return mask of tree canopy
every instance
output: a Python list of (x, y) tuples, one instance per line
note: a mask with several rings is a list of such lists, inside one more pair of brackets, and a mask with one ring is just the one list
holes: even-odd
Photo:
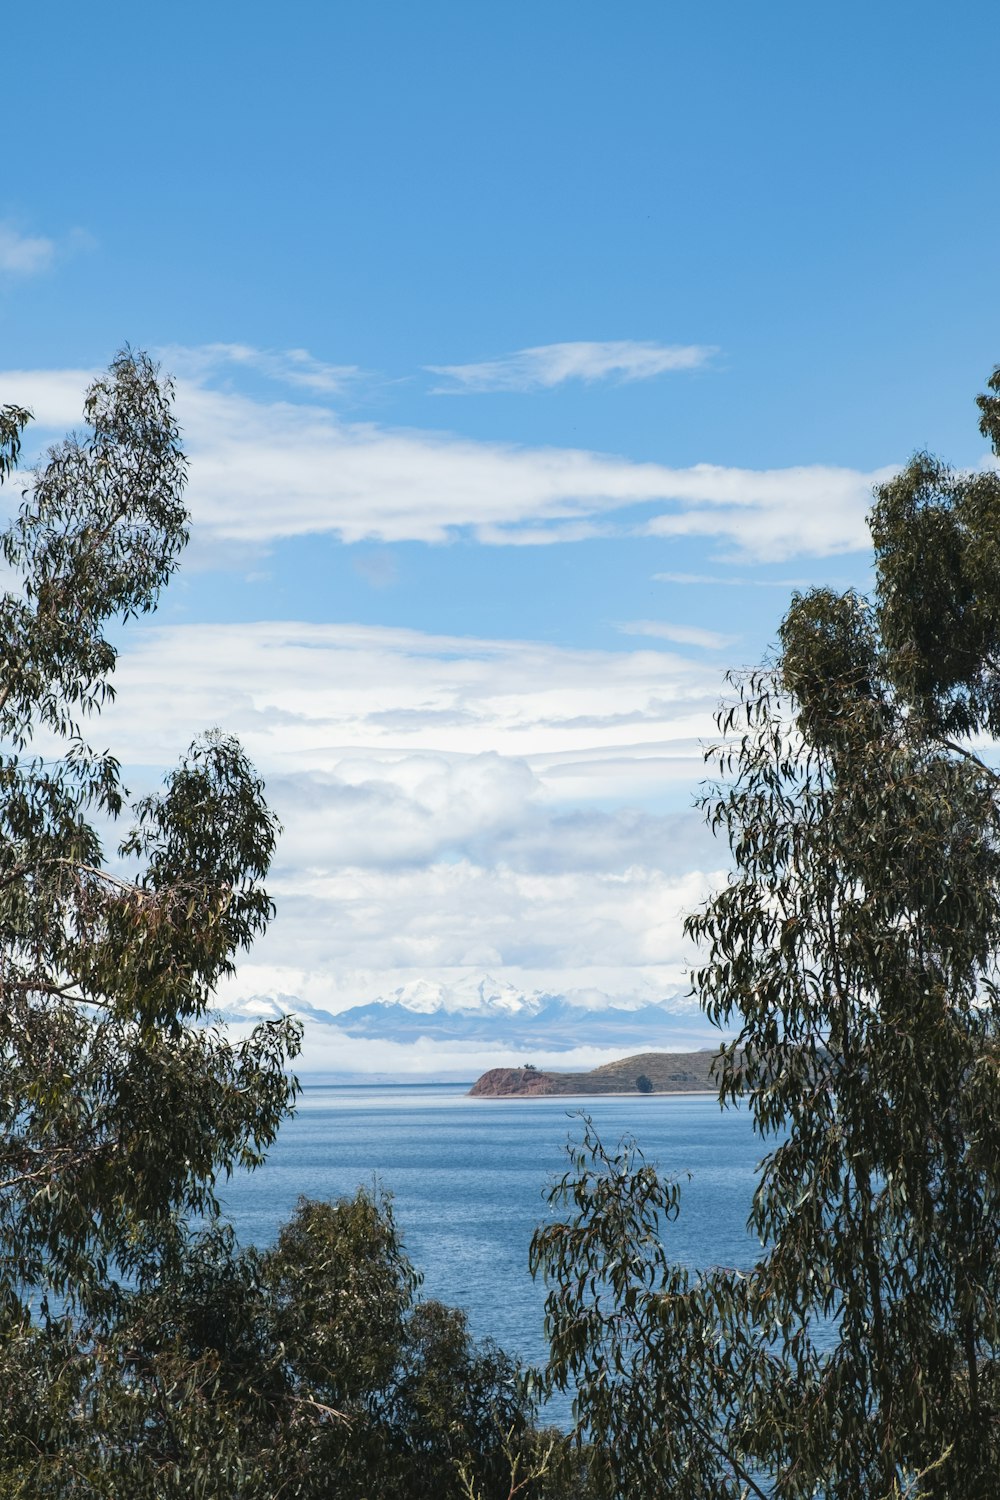
[[(260, 1160), (294, 1094), (284, 1063), (297, 1050), (297, 1028), (290, 1022), (263, 1025), (239, 1045), (202, 1022), (219, 979), (233, 970), (235, 954), (265, 928), (272, 906), (263, 885), (277, 832), (259, 780), (236, 741), (214, 730), (192, 745), (160, 791), (129, 804), (116, 759), (87, 740), (101, 706), (112, 696), (116, 653), (108, 627), (152, 610), (186, 543), (185, 466), (168, 385), (146, 357), (125, 351), (91, 387), (84, 402), (87, 432), (53, 447), (25, 487), (20, 508), (0, 539), (8, 580), (0, 601), (0, 994), (0, 1311), (13, 1324), (48, 1293), (85, 1309), (112, 1296), (121, 1278), (145, 1274), (171, 1254), (180, 1224), (213, 1208), (216, 1176)], [(7, 469), (14, 464), (28, 413), (8, 406), (0, 420)], [(104, 847), (116, 827), (125, 827), (115, 850)]]
[[(717, 1062), (721, 1102), (747, 1107), (766, 1146), (749, 1222), (764, 1248), (751, 1271), (718, 1268), (697, 1274), (670, 1261), (668, 1224), (680, 1209), (680, 1185), (664, 1180), (626, 1145), (617, 1154), (590, 1137), (555, 1195), (572, 1213), (535, 1236), (533, 1264), (549, 1278), (550, 1383), (578, 1389), (580, 1432), (593, 1444), (595, 1477), (607, 1496), (839, 1498), (995, 1496), (1000, 1465), (1000, 1134), (1000, 777), (983, 746), (1000, 728), (1000, 474), (959, 474), (923, 453), (876, 492), (870, 519), (878, 579), (873, 600), (820, 588), (793, 597), (772, 662), (735, 680), (736, 700), (722, 709), (704, 813), (732, 850), (733, 876), (686, 926), (705, 954), (693, 980), (707, 1016), (732, 1034)], [(983, 431), (1000, 455), (1000, 369), (979, 401)]]
[[(214, 989), (272, 916), (265, 883), (278, 831), (258, 777), (237, 742), (212, 729), (190, 746), (158, 792), (130, 799), (113, 754), (91, 743), (101, 706), (112, 696), (118, 625), (154, 608), (186, 541), (185, 464), (168, 385), (147, 357), (123, 352), (87, 395), (87, 432), (50, 449), (0, 540), (5, 570), (0, 617), (0, 1496), (400, 1497), (450, 1500), (633, 1500), (669, 1494), (676, 1500), (990, 1498), (1000, 1466), (1000, 784), (989, 744), (1000, 728), (1000, 475), (956, 473), (922, 453), (874, 495), (875, 596), (816, 589), (793, 597), (771, 662), (734, 680), (735, 700), (722, 709), (703, 810), (732, 850), (733, 875), (687, 926), (704, 953), (693, 980), (706, 1014), (729, 1033), (717, 1062), (721, 1103), (747, 1108), (766, 1148), (749, 1220), (762, 1252), (750, 1268), (679, 1266), (668, 1248), (683, 1189), (645, 1162), (634, 1142), (609, 1150), (589, 1127), (552, 1199), (567, 1211), (535, 1235), (531, 1264), (548, 1279), (549, 1388), (574, 1392), (579, 1450), (537, 1428), (535, 1401), (514, 1360), (472, 1339), (460, 1312), (423, 1302), (387, 1199), (371, 1192), (337, 1204), (303, 1202), (271, 1250), (241, 1249), (219, 1215), (214, 1186), (228, 1171), (259, 1163), (294, 1099), (295, 1022), (266, 1023), (238, 1043), (210, 1023)], [(28, 412), (0, 409), (0, 478), (15, 472)], [(979, 401), (982, 430), (1000, 455), (1000, 369)]]
[[(239, 1500), (422, 1500), (565, 1500), (583, 1494), (582, 1466), (559, 1435), (538, 1432), (535, 1405), (517, 1363), (493, 1345), (474, 1342), (462, 1313), (415, 1297), (418, 1282), (385, 1195), (363, 1192), (340, 1203), (302, 1202), (270, 1251), (239, 1247), (219, 1211), (215, 1185), (235, 1168), (259, 1165), (297, 1093), (289, 1068), (301, 1038), (294, 1020), (264, 1023), (236, 1042), (210, 1019), (215, 989), (273, 914), (265, 883), (278, 829), (259, 778), (236, 741), (213, 728), (191, 745), (157, 792), (130, 799), (114, 755), (91, 743), (101, 707), (112, 697), (118, 627), (153, 609), (186, 544), (185, 465), (169, 384), (145, 355), (123, 351), (86, 395), (86, 432), (57, 445), (26, 482), (20, 508), (0, 537), (5, 570), (0, 617), (0, 1498)], [(28, 411), (0, 408), (0, 480), (16, 471)]]

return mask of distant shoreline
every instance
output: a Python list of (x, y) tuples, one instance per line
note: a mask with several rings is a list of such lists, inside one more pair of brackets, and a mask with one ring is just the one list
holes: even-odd
[(487, 1070), (470, 1089), (470, 1097), (503, 1098), (545, 1097), (584, 1098), (595, 1096), (640, 1097), (673, 1096), (684, 1094), (717, 1094), (715, 1067), (720, 1052), (649, 1052), (632, 1055), (581, 1073), (557, 1072), (537, 1069), (528, 1063), (518, 1068), (500, 1067)]
[(653, 1100), (658, 1098), (703, 1097), (718, 1098), (718, 1089), (657, 1089), (651, 1092), (644, 1092), (636, 1090), (604, 1090), (599, 1093), (592, 1091), (573, 1093), (558, 1091), (549, 1092), (539, 1091), (490, 1095), (469, 1093), (466, 1097), (487, 1102), (498, 1102), (546, 1100), (558, 1098), (566, 1100), (604, 1098), (632, 1098)]

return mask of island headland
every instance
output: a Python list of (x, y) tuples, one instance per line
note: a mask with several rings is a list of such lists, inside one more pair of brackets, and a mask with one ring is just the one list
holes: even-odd
[(696, 1052), (649, 1052), (632, 1055), (586, 1072), (556, 1072), (540, 1070), (529, 1064), (519, 1068), (494, 1068), (482, 1074), (469, 1091), (470, 1096), (491, 1098), (554, 1095), (647, 1094), (717, 1092), (714, 1066), (719, 1054), (718, 1049)]

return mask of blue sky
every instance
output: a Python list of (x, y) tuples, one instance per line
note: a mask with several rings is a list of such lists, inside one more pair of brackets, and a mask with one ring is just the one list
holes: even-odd
[(863, 520), (871, 482), (923, 446), (965, 466), (984, 461), (972, 399), (1000, 354), (996, 259), (1000, 202), (991, 152), (1000, 24), (991, 4), (485, 4), (176, 4), (168, 9), (99, 3), (22, 8), (4, 19), (6, 177), (0, 191), (0, 397), (34, 405), (39, 443), (76, 420), (84, 384), (123, 341), (155, 350), (174, 373), (192, 458), (193, 547), (155, 623), (126, 637), (112, 734), (141, 786), (208, 721), (240, 732), (264, 771), (287, 830), (276, 880), (280, 917), (237, 985), (344, 1007), (427, 973), (445, 980), (485, 966), (518, 982), (645, 996), (683, 983), (680, 913), (704, 895), (724, 864), (689, 810), (724, 668), (760, 659), (794, 585), (866, 585), (870, 570)]

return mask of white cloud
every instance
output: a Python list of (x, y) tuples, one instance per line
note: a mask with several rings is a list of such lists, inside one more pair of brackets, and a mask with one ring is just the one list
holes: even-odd
[(0, 273), (21, 276), (31, 276), (49, 269), (53, 262), (56, 250), (55, 243), (47, 237), (23, 235), (10, 224), (0, 224)]
[(715, 351), (711, 347), (696, 345), (665, 345), (645, 341), (619, 340), (602, 342), (578, 341), (531, 347), (487, 361), (465, 364), (424, 366), (430, 373), (446, 377), (449, 383), (433, 388), (433, 394), (461, 394), (504, 391), (526, 392), (552, 388), (572, 379), (588, 383), (613, 376), (623, 382), (647, 379), (668, 371), (691, 369), (703, 365)]
[(101, 732), (129, 764), (159, 765), (164, 743), (182, 744), (207, 725), (218, 722), (241, 736), (257, 762), (270, 773), (338, 773), (345, 760), (368, 756), (385, 765), (409, 756), (481, 757), (490, 754), (524, 761), (555, 800), (634, 799), (642, 788), (690, 784), (692, 768), (700, 764), (698, 738), (712, 733), (712, 713), (722, 688), (722, 670), (661, 649), (616, 652), (562, 648), (544, 643), (435, 635), (394, 627), (266, 621), (239, 625), (132, 626), (116, 675), (118, 701), (101, 716)]
[(854, 470), (818, 465), (759, 471), (700, 464), (676, 473), (676, 482), (672, 497), (688, 508), (654, 517), (644, 527), (647, 534), (662, 537), (697, 536), (711, 537), (735, 547), (738, 553), (760, 561), (780, 561), (796, 555), (822, 556), (869, 547), (870, 540), (865, 518), (872, 504), (871, 489), (897, 472), (892, 465), (864, 475)]
[(140, 790), (157, 782), (161, 764), (214, 722), (239, 735), (266, 778), (268, 796), (285, 827), (271, 884), (279, 916), (239, 977), (243, 991), (284, 990), (331, 1009), (369, 999), (411, 975), (468, 966), (563, 973), (566, 984), (631, 995), (644, 974), (667, 990), (683, 983), (685, 953), (680, 916), (700, 899), (724, 857), (689, 807), (692, 786), (702, 772), (699, 738), (710, 735), (722, 673), (663, 650), (583, 651), (542, 644), (427, 635), (402, 629), (268, 622), (244, 625), (136, 626), (128, 632), (116, 676), (118, 700), (101, 715), (100, 734), (130, 768), (126, 778)]
[[(694, 951), (682, 934), (683, 919), (725, 879), (717, 849), (714, 865), (674, 876), (651, 866), (633, 865), (614, 871), (581, 869), (542, 873), (501, 863), (489, 865), (466, 858), (393, 868), (336, 864), (336, 847), (328, 849), (326, 870), (281, 868), (268, 883), (277, 905), (277, 918), (227, 988), (228, 994), (291, 993), (332, 1012), (369, 1001), (414, 978), (440, 978), (483, 971), (514, 977), (527, 988), (599, 990), (622, 999), (639, 993), (667, 995), (685, 987)], [(581, 1021), (581, 1039), (586, 1039), (586, 1021)]]
[(654, 581), (669, 583), (686, 586), (699, 586), (703, 585), (741, 587), (745, 586), (786, 589), (796, 589), (808, 587), (807, 581), (801, 578), (760, 579), (743, 576), (727, 576), (715, 574), (704, 574), (669, 572), (658, 572), (652, 576)]
[(288, 872), (269, 883), (280, 910), (268, 938), (254, 949), (262, 960), (335, 971), (349, 965), (372, 969), (420, 969), (427, 973), (458, 966), (594, 970), (612, 968), (627, 971), (648, 965), (680, 972), (691, 951), (681, 932), (682, 917), (708, 895), (713, 879), (701, 871), (670, 878), (654, 868), (632, 867), (616, 873), (572, 871), (542, 875), (501, 866), (487, 867), (463, 860), (379, 870), (346, 865), (325, 870)]
[(459, 757), (428, 753), (390, 756), (347, 752), (332, 772), (270, 779), (268, 791), (284, 826), (281, 854), (282, 869), (326, 868), (331, 861), (360, 868), (385, 868), (422, 864), (469, 847), (492, 848), (499, 835), (525, 822), (542, 787), (525, 761), (491, 752)]
[(656, 813), (629, 806), (610, 809), (570, 806), (558, 800), (560, 787), (544, 780), (525, 761), (488, 752), (478, 756), (456, 757), (441, 753), (388, 756), (344, 754), (333, 771), (268, 776), (268, 796), (284, 825), (278, 860), (282, 871), (327, 869), (331, 862), (364, 870), (414, 867), (463, 858), (484, 867), (501, 865), (542, 876), (580, 870), (608, 874), (641, 864), (677, 876), (690, 868), (692, 859), (710, 866), (720, 856), (695, 811)]
[(675, 507), (638, 527), (656, 535), (707, 534), (759, 560), (801, 554), (826, 555), (869, 545), (865, 521), (873, 485), (893, 471), (870, 473), (816, 466), (761, 472), (702, 465), (680, 470), (572, 449), (542, 449), (464, 439), (453, 435), (343, 422), (324, 409), (280, 403), (265, 404), (234, 395), (184, 386), (178, 403), (192, 458), (190, 500), (201, 535), (215, 545), (268, 545), (284, 537), (329, 532), (348, 542), (418, 540), (435, 544), (466, 530), (489, 544), (577, 540), (597, 533), (599, 519), (626, 507), (657, 502)]
[(96, 375), (96, 370), (74, 369), (44, 371), (15, 369), (0, 372), (0, 401), (15, 403), (29, 408), (33, 413), (36, 433), (40, 428), (48, 439), (81, 424), (85, 391)]
[(677, 644), (688, 645), (710, 649), (720, 649), (732, 645), (740, 638), (736, 635), (728, 634), (696, 627), (646, 620), (620, 622), (616, 627), (622, 634), (667, 640)]
[(275, 381), (322, 395), (338, 394), (363, 373), (357, 366), (329, 364), (318, 359), (303, 348), (269, 351), (238, 343), (215, 343), (198, 347), (168, 346), (158, 351), (164, 367), (178, 377), (200, 382), (228, 367), (248, 369)]
[[(288, 402), (265, 402), (184, 379), (178, 385), (178, 410), (191, 460), (189, 499), (195, 520), (194, 547), (218, 566), (227, 561), (246, 571), (251, 553), (286, 538), (327, 533), (347, 542), (414, 540), (438, 544), (463, 533), (496, 545), (585, 540), (614, 529), (664, 536), (704, 536), (745, 557), (763, 562), (801, 555), (821, 557), (870, 546), (865, 520), (873, 485), (895, 472), (889, 467), (870, 473), (824, 466), (757, 471), (702, 464), (683, 469), (576, 449), (528, 447), (462, 438), (453, 434), (344, 422), (326, 407)], [(0, 373), (0, 394), (34, 407), (39, 426), (59, 432), (78, 420), (89, 372), (21, 372)], [(663, 507), (652, 519), (611, 518), (636, 505)]]

